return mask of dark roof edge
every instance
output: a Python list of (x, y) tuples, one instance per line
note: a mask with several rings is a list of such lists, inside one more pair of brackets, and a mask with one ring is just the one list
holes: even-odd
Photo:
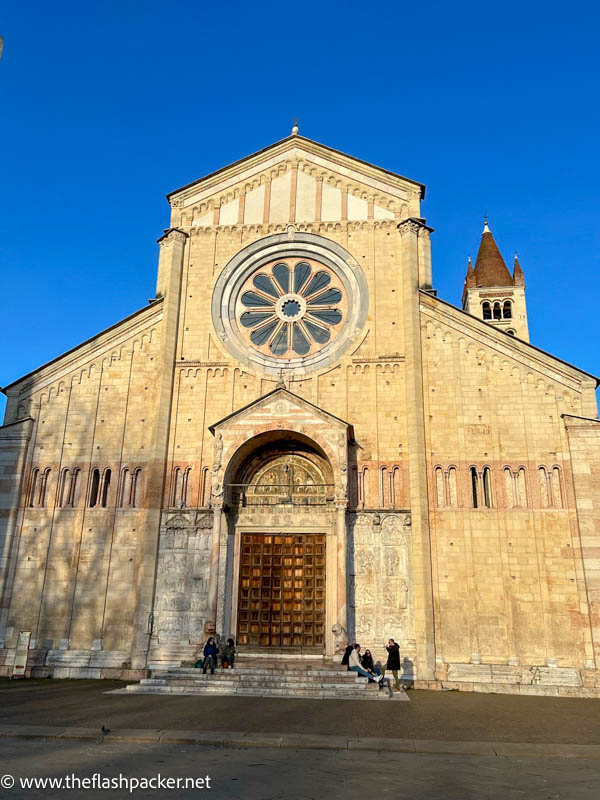
[[(25, 422), (33, 422), (34, 418), (30, 416), (26, 416), (8, 423), (4, 423), (0, 425), (0, 431), (1, 431), (12, 426), (19, 425)], [(0, 390), (1, 392), (1, 387)]]
[(351, 441), (354, 442), (354, 429), (352, 424), (321, 408), (315, 404), (296, 394), (286, 387), (277, 386), (265, 394), (260, 396), (244, 406), (232, 412), (207, 428), (214, 435), (215, 428), (255, 405), (261, 401), (280, 391), (284, 391), (290, 395), (295, 399), (299, 400), (307, 405), (347, 426), (351, 434)]
[(413, 184), (421, 189), (421, 199), (425, 199), (426, 185), (409, 178), (336, 149), (323, 144), (314, 140), (298, 135), (290, 135), (244, 157), (187, 184), (166, 194), (167, 201), (174, 195), (191, 187), (216, 176), (228, 169), (238, 166), (255, 157), (263, 154), (275, 147), (291, 140), (301, 140), (319, 146), (332, 153), (343, 156), (364, 165)]
[(576, 419), (588, 421), (593, 422), (600, 424), (600, 418), (594, 418), (585, 416), (566, 413), (562, 413), (560, 416), (564, 419), (564, 418), (568, 417)]
[[(513, 341), (517, 341), (552, 359), (561, 363), (574, 370), (595, 380), (596, 386), (600, 385), (600, 378), (562, 359), (555, 355), (517, 337), (509, 334), (498, 328), (492, 328), (510, 338)], [(420, 293), (441, 303), (465, 315), (483, 325), (489, 330), (490, 326), (485, 322), (443, 299), (432, 295), (427, 292), (420, 289)]]
[(142, 314), (149, 309), (154, 307), (163, 301), (162, 297), (153, 300), (149, 305), (137, 310), (130, 315), (126, 317), (106, 328), (72, 348), (38, 367), (4, 387), (0, 387), (0, 391), (6, 395), (6, 390), (25, 380), (45, 368), (85, 346), (104, 334), (109, 332), (122, 324), (130, 321), (137, 316)]

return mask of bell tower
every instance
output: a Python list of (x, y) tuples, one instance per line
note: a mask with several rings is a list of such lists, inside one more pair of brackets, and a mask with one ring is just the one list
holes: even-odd
[(529, 336), (526, 307), (524, 275), (515, 253), (513, 272), (512, 278), (491, 232), (486, 218), (476, 262), (474, 268), (469, 257), (462, 299), (463, 310), (499, 328), (509, 334), (528, 342)]

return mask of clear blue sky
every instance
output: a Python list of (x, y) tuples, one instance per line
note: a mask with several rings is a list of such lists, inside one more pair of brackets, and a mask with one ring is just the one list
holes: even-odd
[(1, 116), (0, 267), (3, 291), (0, 384), (5, 385), (141, 307), (154, 295), (158, 237), (169, 222), (165, 193), (288, 135), (294, 115), (299, 117), (301, 134), (428, 184), (423, 213), (433, 227), (434, 284), (442, 298), (459, 305), (468, 253), (476, 254), (486, 208), (495, 238), (510, 265), (515, 248), (525, 271), (532, 343), (594, 374), (600, 374), (598, 339), (598, 294), (600, 287), (598, 44), (600, 13), (595, 3), (542, 2), (386, 4), (304, 2), (299, 4), (167, 2), (39, 2), (6, 4), (0, 26), (5, 45), (0, 68)]

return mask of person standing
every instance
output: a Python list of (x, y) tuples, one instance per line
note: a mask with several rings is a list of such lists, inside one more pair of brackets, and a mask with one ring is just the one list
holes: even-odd
[(209, 665), (211, 670), (211, 675), (214, 675), (216, 663), (217, 663), (217, 655), (219, 651), (214, 637), (210, 635), (205, 645), (203, 652), (204, 659), (203, 666), (203, 674), (206, 674)]
[(386, 666), (383, 672), (384, 677), (386, 670), (390, 670), (394, 676), (395, 686), (394, 691), (399, 692), (403, 690), (399, 679), (399, 671), (401, 668), (400, 659), (399, 646), (393, 639), (389, 639), (388, 644), (384, 645), (387, 651), (388, 655)]
[(222, 665), (224, 668), (227, 666), (232, 669), (234, 668), (234, 664), (236, 653), (235, 644), (233, 638), (228, 638), (225, 646), (222, 653)]

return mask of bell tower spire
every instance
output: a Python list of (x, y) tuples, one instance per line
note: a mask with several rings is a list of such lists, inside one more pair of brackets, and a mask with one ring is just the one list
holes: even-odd
[(509, 334), (529, 342), (529, 337), (526, 308), (524, 275), (516, 255), (512, 277), (491, 232), (486, 214), (484, 218), (484, 226), (476, 262), (474, 268), (469, 257), (463, 292), (463, 310), (491, 324)]

